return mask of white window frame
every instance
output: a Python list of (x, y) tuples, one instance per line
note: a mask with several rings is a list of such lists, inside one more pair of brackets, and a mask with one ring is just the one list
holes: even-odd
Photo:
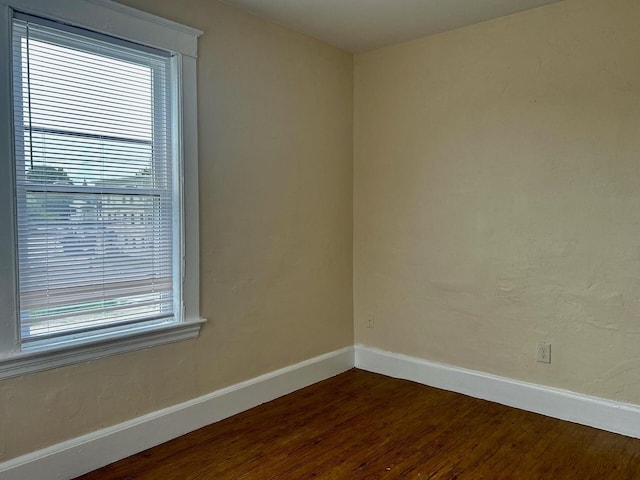
[[(199, 313), (199, 258), (197, 116), (196, 73), (197, 39), (203, 32), (106, 0), (0, 0), (0, 226), (0, 348), (0, 379), (53, 368), (111, 355), (197, 337), (204, 322)], [(105, 339), (35, 351), (21, 351), (19, 332), (20, 325), (18, 308), (16, 206), (12, 85), (11, 39), (13, 10), (59, 21), (126, 40), (172, 52), (176, 56), (177, 72), (173, 109), (177, 120), (174, 126), (175, 150), (181, 167), (179, 200), (176, 206), (180, 219), (181, 240), (180, 244), (182, 308), (179, 322), (132, 333), (122, 333)]]

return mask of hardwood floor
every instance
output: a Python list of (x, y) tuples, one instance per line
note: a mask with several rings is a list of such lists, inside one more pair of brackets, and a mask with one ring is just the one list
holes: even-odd
[(640, 479), (640, 440), (633, 439), (405, 381), (355, 369), (204, 428), (81, 477), (82, 480), (118, 480), (135, 479), (164, 480), (214, 480), (227, 479), (250, 480), (283, 479), (528, 479)]

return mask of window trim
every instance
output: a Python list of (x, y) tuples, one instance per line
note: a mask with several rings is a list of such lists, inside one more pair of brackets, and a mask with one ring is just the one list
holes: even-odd
[[(199, 313), (199, 257), (196, 70), (197, 39), (201, 31), (106, 0), (0, 0), (0, 20), (2, 24), (0, 40), (0, 113), (0, 146), (0, 157), (8, 160), (0, 162), (0, 238), (0, 245), (11, 246), (0, 250), (0, 379), (21, 375), (112, 355), (197, 337), (204, 322)], [(179, 229), (182, 284), (178, 286), (182, 296), (182, 315), (179, 323), (137, 329), (95, 340), (36, 351), (20, 351), (18, 307), (16, 201), (14, 162), (13, 115), (11, 65), (11, 26), (14, 9), (23, 12), (48, 18), (174, 53), (178, 75), (173, 98), (173, 110), (178, 118), (173, 123), (175, 148), (182, 168), (179, 177), (179, 197), (175, 207), (180, 213), (176, 218), (180, 219)]]

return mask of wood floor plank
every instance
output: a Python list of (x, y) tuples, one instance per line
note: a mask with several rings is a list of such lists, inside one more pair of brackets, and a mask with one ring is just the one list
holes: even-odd
[(337, 376), (201, 429), (81, 477), (77, 480), (191, 480), (386, 479), (418, 479), (422, 480), (539, 479), (640, 479), (640, 440), (630, 438), (413, 383), (354, 369)]

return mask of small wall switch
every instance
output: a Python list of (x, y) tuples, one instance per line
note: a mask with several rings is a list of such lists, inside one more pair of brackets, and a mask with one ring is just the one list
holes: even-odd
[(539, 342), (537, 349), (537, 362), (549, 364), (551, 363), (551, 344), (544, 342)]

